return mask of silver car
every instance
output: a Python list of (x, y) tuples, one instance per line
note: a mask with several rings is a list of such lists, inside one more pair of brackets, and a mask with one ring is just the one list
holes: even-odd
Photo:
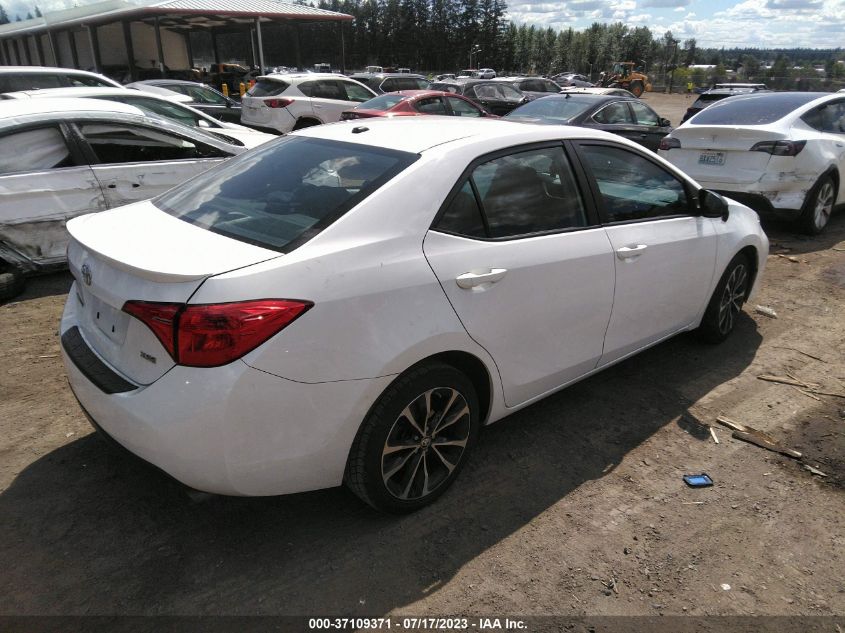
[(0, 299), (21, 290), (23, 275), (66, 266), (67, 241), (66, 222), (73, 217), (150, 198), (196, 175), (227, 158), (246, 151), (245, 147), (227, 143), (198, 130), (165, 119), (148, 117), (136, 106), (93, 99), (65, 99), (56, 98), (0, 101), (0, 218)]

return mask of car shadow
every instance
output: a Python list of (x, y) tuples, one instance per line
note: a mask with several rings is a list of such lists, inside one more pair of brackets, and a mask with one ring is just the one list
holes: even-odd
[(26, 279), (25, 285), (21, 294), (6, 300), (0, 300), (0, 305), (41, 298), (50, 296), (65, 295), (68, 293), (73, 282), (73, 278), (67, 270), (58, 272), (30, 277)]
[(802, 234), (796, 226), (795, 221), (784, 217), (762, 216), (762, 225), (772, 245), (771, 249), (772, 253), (782, 252), (796, 255), (817, 252), (826, 250), (845, 239), (845, 205), (841, 205), (836, 208), (822, 234), (814, 236)]
[(381, 614), (432, 595), (470, 561), (514, 533), (584, 483), (608, 476), (624, 457), (660, 429), (689, 414), (689, 406), (717, 386), (739, 375), (751, 363), (762, 340), (751, 317), (743, 314), (732, 337), (720, 346), (707, 346), (686, 335), (675, 338), (519, 412), (485, 430), (474, 456), (454, 486), (433, 505), (407, 517), (374, 513), (342, 488), (282, 497), (251, 498), (187, 495), (182, 487), (147, 464), (112, 447), (93, 434), (56, 449), (25, 468), (0, 496), (0, 612), (36, 614)]

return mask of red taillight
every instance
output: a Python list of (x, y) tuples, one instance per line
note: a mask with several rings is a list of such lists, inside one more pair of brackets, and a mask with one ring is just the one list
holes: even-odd
[(289, 98), (272, 98), (268, 99), (264, 99), (264, 104), (271, 108), (284, 108), (294, 103), (294, 100)]
[(175, 325), (179, 312), (184, 306), (183, 304), (136, 301), (127, 301), (123, 307), (123, 311), (137, 318), (150, 328), (171, 356), (175, 359)]
[(153, 331), (177, 364), (196, 367), (213, 367), (227, 364), (254, 349), (288, 325), (312, 306), (311, 302), (269, 299), (233, 303), (192, 305), (130, 301), (124, 305), (123, 310), (139, 319)]
[(659, 144), (659, 149), (664, 151), (668, 151), (675, 148), (680, 148), (681, 144), (679, 140), (673, 137), (669, 136), (664, 136), (661, 140)]
[(795, 156), (803, 149), (806, 144), (806, 140), (796, 141), (778, 140), (780, 141), (766, 141), (758, 142), (750, 148), (750, 151), (758, 151), (767, 153), (778, 156)]

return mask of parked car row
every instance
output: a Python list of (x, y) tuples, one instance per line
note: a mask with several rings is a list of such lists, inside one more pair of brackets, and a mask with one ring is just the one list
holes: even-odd
[(821, 232), (839, 201), (845, 166), (845, 94), (763, 92), (732, 96), (709, 106), (675, 129), (637, 98), (585, 88), (530, 100), (508, 78), (442, 82), (455, 90), (410, 90), (382, 93), (348, 77), (314, 73), (261, 76), (243, 101), (242, 121), (290, 133), (279, 138), (241, 129), (193, 109), (177, 97), (112, 87), (24, 90), (5, 95), (0, 106), (0, 259), (29, 271), (68, 263), (73, 280), (60, 325), (61, 350), (69, 384), (94, 426), (189, 487), (214, 493), (242, 495), (284, 494), (345, 484), (366, 503), (385, 512), (410, 512), (433, 502), (453, 484), (472, 452), (482, 427), (679, 333), (692, 331), (707, 342), (720, 343), (733, 333), (743, 306), (760, 287), (769, 243), (750, 204), (796, 210), (806, 231)]

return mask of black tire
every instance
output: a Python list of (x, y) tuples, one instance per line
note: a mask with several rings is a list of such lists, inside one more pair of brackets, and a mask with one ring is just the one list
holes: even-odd
[(817, 235), (823, 232), (829, 221), (836, 198), (837, 192), (836, 184), (830, 174), (822, 176), (808, 193), (801, 210), (801, 214), (798, 220), (799, 229), (804, 233), (811, 235)]
[(480, 421), (477, 395), (471, 382), (463, 373), (448, 365), (440, 363), (426, 363), (411, 369), (393, 382), (380, 397), (361, 426), (351, 448), (345, 475), (345, 484), (362, 500), (378, 510), (395, 513), (411, 512), (433, 502), (455, 481), (477, 439)]
[(630, 85), (629, 90), (635, 97), (639, 98), (643, 94), (644, 90), (644, 84), (640, 81), (633, 81)]
[(22, 292), (25, 282), (23, 275), (18, 271), (4, 264), (0, 264), (0, 300), (7, 300), (13, 298)]
[(733, 330), (738, 316), (747, 297), (752, 281), (752, 271), (748, 257), (743, 253), (738, 253), (730, 262), (716, 287), (705, 312), (702, 322), (696, 332), (699, 338), (710, 343), (720, 343), (727, 339)]
[(294, 131), (318, 125), (320, 125), (319, 121), (312, 119), (299, 119), (293, 129)]

